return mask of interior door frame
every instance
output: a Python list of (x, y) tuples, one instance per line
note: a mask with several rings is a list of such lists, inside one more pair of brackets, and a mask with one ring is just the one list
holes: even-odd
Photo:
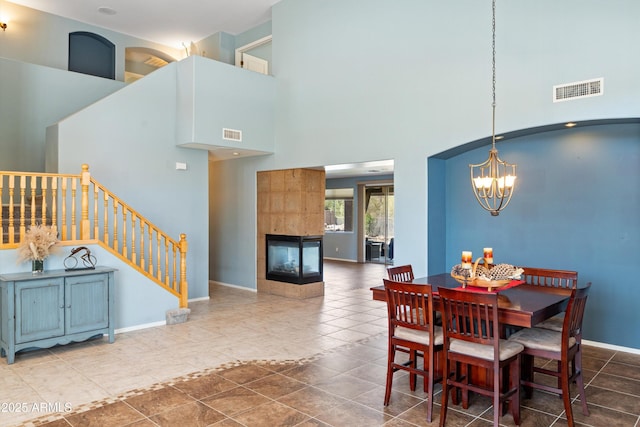
[(258, 47), (266, 44), (272, 42), (272, 35), (267, 36), (255, 41), (235, 49), (235, 66), (241, 67), (242, 58), (242, 54), (248, 51)]
[(357, 182), (357, 198), (358, 196), (357, 211), (358, 226), (357, 229), (357, 263), (366, 263), (365, 220), (366, 211), (365, 202), (366, 197), (365, 196), (366, 187), (371, 186), (394, 186), (394, 181), (386, 179), (384, 180), (376, 180)]

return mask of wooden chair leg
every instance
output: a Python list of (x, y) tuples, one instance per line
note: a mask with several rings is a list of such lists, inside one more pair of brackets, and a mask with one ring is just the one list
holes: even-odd
[(391, 391), (392, 387), (392, 383), (394, 372), (393, 364), (395, 360), (395, 346), (389, 343), (388, 354), (387, 369), (385, 394), (384, 401), (384, 406), (387, 406), (389, 404)]
[[(525, 355), (521, 355), (521, 378), (525, 381), (533, 382), (533, 374), (534, 360), (533, 356), (528, 355), (524, 354)], [(524, 386), (525, 398), (530, 399), (532, 396), (533, 388), (530, 386)]]
[[(469, 405), (469, 392), (468, 388), (466, 388), (462, 390), (462, 405), (463, 409), (468, 409)], [(467, 364), (463, 364), (463, 370), (462, 375), (466, 384), (469, 384), (469, 365)]]
[(589, 411), (587, 405), (587, 401), (585, 392), (583, 375), (582, 366), (582, 360), (581, 349), (579, 349), (576, 354), (573, 366), (579, 372), (576, 381), (579, 390), (581, 403), (582, 407), (582, 413), (586, 416), (590, 416)]
[(509, 376), (509, 390), (515, 388), (515, 393), (511, 396), (510, 405), (510, 410), (512, 414), (514, 421), (515, 425), (520, 425), (520, 371), (521, 363), (519, 359), (515, 362), (511, 363), (510, 367)]
[[(452, 403), (455, 405), (459, 405), (460, 403), (459, 389), (456, 387), (452, 387), (451, 390), (452, 399)], [(453, 375), (453, 377), (457, 380), (459, 380), (460, 376), (459, 371), (459, 362), (455, 362), (453, 365), (453, 372), (449, 373), (449, 375)]]
[(571, 404), (571, 400), (569, 382), (569, 378), (570, 374), (569, 369), (569, 361), (561, 361), (561, 367), (560, 371), (561, 375), (560, 379), (561, 383), (562, 397), (566, 415), (567, 417), (567, 423), (569, 427), (574, 427), (574, 422)]
[(443, 370), (442, 391), (442, 395), (440, 417), (440, 427), (444, 427), (445, 425), (447, 413), (448, 404), (449, 386), (448, 382), (450, 374), (449, 362), (445, 355), (443, 362)]
[[(433, 354), (424, 354), (425, 359), (424, 360), (425, 364), (428, 364), (428, 376), (425, 376), (425, 379), (427, 387), (427, 395), (428, 399), (427, 408), (427, 422), (431, 423), (432, 419), (433, 401), (434, 365)], [(426, 358), (429, 358), (428, 363)]]
[(498, 427), (500, 418), (502, 414), (503, 406), (500, 396), (502, 381), (501, 369), (497, 369), (493, 374), (493, 401), (494, 423), (494, 427)]
[[(410, 364), (413, 368), (417, 368), (417, 352), (414, 350), (410, 350)], [(414, 373), (409, 373), (410, 385), (410, 389), (411, 391), (415, 391), (416, 385), (416, 374)]]

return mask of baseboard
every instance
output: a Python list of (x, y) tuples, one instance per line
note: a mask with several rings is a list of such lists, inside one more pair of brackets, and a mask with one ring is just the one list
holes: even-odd
[(638, 349), (627, 347), (620, 346), (604, 343), (582, 339), (583, 344), (595, 347), (629, 353), (636, 354), (640, 355), (640, 349)]
[(134, 326), (117, 329), (113, 332), (116, 334), (124, 333), (139, 330), (155, 327), (160, 326), (166, 326), (166, 320), (155, 322), (150, 323), (142, 324)]
[(323, 259), (333, 261), (340, 261), (344, 262), (357, 263), (358, 261), (356, 260), (339, 258), (325, 257), (323, 257)]
[(249, 291), (257, 293), (257, 289), (254, 289), (236, 285), (226, 283), (212, 280), (209, 280), (209, 284), (214, 284), (218, 285), (237, 289), (242, 290)]

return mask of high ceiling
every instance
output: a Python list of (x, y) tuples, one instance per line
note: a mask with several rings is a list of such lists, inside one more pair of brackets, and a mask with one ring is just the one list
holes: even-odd
[(140, 38), (176, 48), (181, 48), (183, 43), (197, 42), (220, 31), (234, 35), (250, 29), (271, 19), (271, 7), (280, 0), (94, 0), (9, 0), (17, 4)]

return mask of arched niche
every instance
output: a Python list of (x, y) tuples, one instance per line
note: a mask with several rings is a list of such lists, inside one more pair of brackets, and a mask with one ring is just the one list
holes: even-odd
[(165, 53), (155, 49), (143, 47), (127, 47), (125, 50), (125, 82), (130, 83), (137, 80), (154, 71), (172, 62), (176, 61), (176, 59)]
[(99, 35), (90, 32), (78, 31), (69, 34), (69, 54), (68, 67), (69, 71), (73, 71), (90, 75), (111, 79), (115, 79), (115, 45), (107, 39)]

